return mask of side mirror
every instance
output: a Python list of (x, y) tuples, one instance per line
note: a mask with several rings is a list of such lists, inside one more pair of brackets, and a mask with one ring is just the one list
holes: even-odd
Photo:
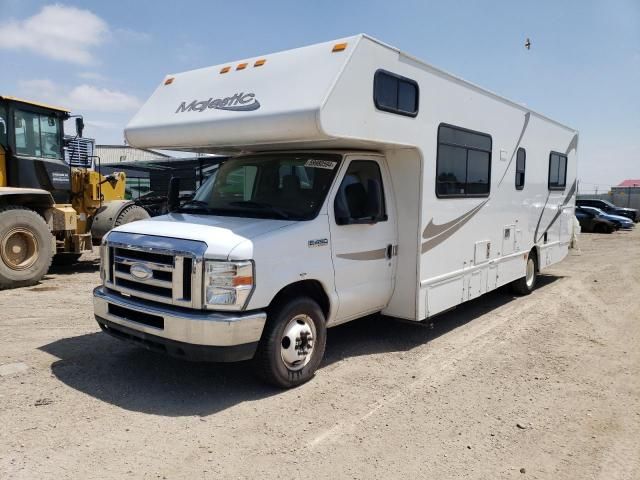
[(82, 137), (84, 128), (85, 127), (84, 122), (82, 117), (76, 117), (75, 121), (76, 127), (76, 131), (77, 137)]
[(175, 211), (179, 207), (180, 201), (179, 197), (180, 189), (180, 178), (176, 177), (171, 177), (169, 182), (167, 198), (167, 210), (170, 212)]

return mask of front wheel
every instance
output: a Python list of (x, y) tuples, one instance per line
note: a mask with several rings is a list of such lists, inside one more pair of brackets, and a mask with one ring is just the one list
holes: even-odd
[(511, 290), (518, 295), (527, 295), (533, 291), (536, 284), (538, 267), (536, 254), (533, 251), (528, 254), (526, 265), (525, 276), (511, 283)]
[(263, 334), (254, 359), (257, 374), (265, 381), (273, 385), (283, 388), (291, 388), (299, 385), (311, 379), (314, 375), (323, 358), (326, 342), (326, 328), (324, 315), (317, 303), (309, 298), (303, 297), (287, 302), (269, 313)]

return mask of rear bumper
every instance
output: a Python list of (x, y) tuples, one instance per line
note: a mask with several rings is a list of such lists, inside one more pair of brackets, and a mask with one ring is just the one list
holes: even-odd
[(148, 349), (195, 361), (238, 361), (252, 358), (259, 342), (266, 319), (266, 313), (261, 311), (229, 313), (209, 312), (157, 305), (150, 302), (126, 297), (108, 290), (101, 286), (94, 289), (94, 311), (96, 319), (102, 330), (117, 338), (134, 343)]

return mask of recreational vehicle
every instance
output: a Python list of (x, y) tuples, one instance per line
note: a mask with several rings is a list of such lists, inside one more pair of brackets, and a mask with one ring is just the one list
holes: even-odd
[(281, 387), (292, 387), (310, 379), (323, 359), (327, 328), (373, 313), (419, 322), (509, 283), (521, 295), (533, 291), (538, 272), (566, 257), (573, 229), (578, 134), (574, 129), (434, 67), (364, 34), (338, 40), (167, 76), (125, 128), (130, 146), (226, 154), (231, 156), (186, 204), (176, 202), (177, 182), (171, 183), (170, 214), (114, 228), (101, 243), (102, 285), (94, 290), (95, 317), (103, 331), (147, 348), (187, 359), (219, 361), (253, 360), (260, 376)]

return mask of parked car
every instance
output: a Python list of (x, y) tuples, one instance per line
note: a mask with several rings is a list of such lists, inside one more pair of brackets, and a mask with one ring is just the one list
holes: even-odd
[(594, 213), (578, 207), (575, 210), (575, 215), (580, 224), (582, 232), (605, 233), (611, 233), (616, 230), (615, 224), (603, 218), (601, 218)]
[(619, 207), (606, 200), (596, 199), (578, 199), (576, 202), (576, 206), (586, 206), (598, 208), (608, 214), (624, 216), (635, 222), (640, 221), (640, 216), (638, 210), (630, 208)]
[(631, 229), (635, 227), (634, 222), (630, 219), (626, 217), (622, 216), (609, 214), (598, 208), (594, 207), (583, 206), (578, 208), (595, 214), (599, 217), (609, 221), (615, 224), (617, 228), (622, 229)]

